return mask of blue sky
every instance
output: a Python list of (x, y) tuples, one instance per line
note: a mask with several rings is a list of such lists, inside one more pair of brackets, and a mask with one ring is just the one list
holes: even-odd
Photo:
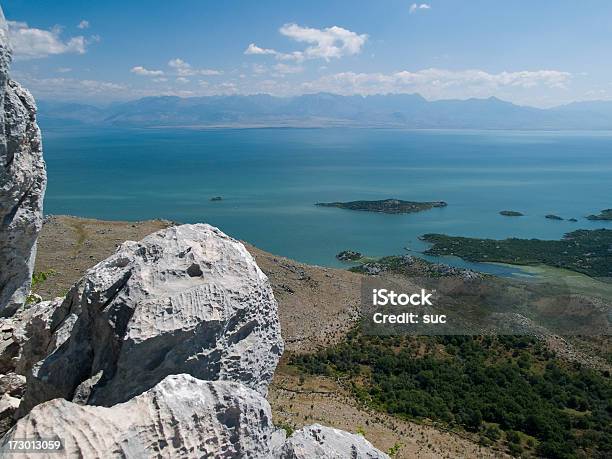
[(416, 2), (395, 0), (307, 1), (230, 0), (120, 1), (13, 0), (1, 2), (15, 50), (13, 76), (29, 87), (37, 98), (101, 103), (164, 94), (187, 96), (268, 93), (282, 96), (323, 91), (345, 94), (418, 93), (429, 99), (484, 97), (494, 96), (521, 104), (545, 107), (577, 100), (612, 99), (612, 1), (585, 2), (550, 0), (501, 2), (485, 1), (441, 1)]

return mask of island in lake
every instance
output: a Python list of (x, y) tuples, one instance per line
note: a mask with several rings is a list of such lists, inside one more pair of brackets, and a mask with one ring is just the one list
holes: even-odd
[(612, 230), (601, 229), (599, 230), (578, 230), (568, 233), (560, 240), (521, 239), (515, 238), (500, 240), (449, 236), (441, 234), (426, 234), (420, 239), (433, 244), (425, 253), (431, 255), (454, 255), (469, 261), (486, 262), (497, 262), (521, 265), (533, 265), (542, 264), (567, 269), (586, 274), (592, 277), (612, 277)]
[(343, 261), (353, 261), (361, 259), (364, 256), (359, 252), (351, 250), (344, 250), (346, 251), (342, 251), (336, 255), (336, 259)]
[(590, 215), (586, 218), (589, 220), (601, 220), (612, 221), (612, 209), (603, 209), (599, 214), (595, 215)]
[(414, 213), (436, 208), (446, 207), (447, 203), (443, 201), (420, 202), (412, 201), (407, 201), (396, 199), (388, 199), (384, 200), (339, 202), (316, 203), (315, 206), (329, 207), (333, 207), (351, 210), (385, 213), (393, 214)]
[(507, 210), (503, 210), (499, 212), (500, 215), (505, 216), (513, 217), (524, 216), (524, 214), (520, 212), (516, 211)]
[(554, 214), (549, 214), (544, 217), (547, 219), (561, 221), (563, 220), (563, 218)]

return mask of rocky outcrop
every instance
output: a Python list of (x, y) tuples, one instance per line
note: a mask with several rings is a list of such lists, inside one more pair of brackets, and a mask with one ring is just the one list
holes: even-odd
[(324, 426), (315, 424), (303, 428), (293, 433), (275, 455), (281, 459), (299, 459), (322, 458), (347, 459), (389, 459), (388, 455), (373, 447), (363, 436)]
[(17, 410), (25, 391), (26, 381), (25, 375), (29, 373), (34, 364), (48, 355), (49, 349), (55, 349), (67, 338), (66, 333), (62, 333), (62, 328), (56, 329), (56, 325), (65, 319), (65, 312), (61, 308), (63, 298), (58, 298), (52, 301), (44, 301), (21, 308), (10, 318), (0, 318), (0, 435), (4, 434), (14, 423)]
[[(0, 322), (4, 346), (0, 351), (5, 376), (0, 377), (0, 388), (5, 392), (0, 401), (0, 430), (6, 430), (21, 418), (0, 440), (0, 455), (7, 453), (11, 439), (63, 439), (63, 457), (166, 457), (193, 458), (198, 457), (295, 459), (308, 457), (374, 459), (387, 457), (358, 435), (316, 425), (303, 428), (286, 440), (284, 431), (273, 426), (270, 406), (264, 397), (283, 348), (275, 300), (268, 281), (243, 245), (210, 225), (181, 225), (158, 231), (138, 242), (125, 242), (114, 255), (90, 269), (65, 298), (33, 305)], [(27, 452), (16, 457), (47, 457), (39, 452)], [(24, 378), (19, 373), (28, 375), (24, 393)]]
[(95, 406), (83, 406), (61, 399), (52, 400), (36, 407), (13, 428), (2, 440), (0, 447), (0, 456), (8, 452), (8, 442), (13, 439), (60, 438), (64, 441), (62, 457), (115, 457), (138, 458), (154, 457), (191, 458), (205, 457), (226, 458), (272, 458), (272, 450), (284, 442), (284, 432), (273, 427), (270, 407), (267, 401), (257, 392), (238, 383), (223, 381), (202, 381), (188, 375), (182, 374), (167, 377), (154, 387), (127, 402), (118, 404), (110, 408)]
[(65, 311), (61, 309), (63, 298), (57, 298), (51, 301), (43, 301), (18, 310), (12, 317), (0, 319), (0, 374), (15, 373), (25, 376), (38, 361), (47, 356), (50, 348), (55, 348), (58, 342), (66, 338), (61, 332), (61, 329), (56, 329), (58, 324), (65, 319)]
[(0, 10), (0, 268), (0, 316), (10, 316), (25, 303), (30, 288), (36, 250), (36, 241), (42, 226), (42, 206), (46, 183), (46, 172), (43, 157), (40, 131), (36, 123), (36, 105), (30, 93), (8, 77), (11, 58), (6, 21)]
[[(208, 457), (225, 458), (298, 459), (322, 458), (345, 459), (388, 459), (387, 455), (379, 451), (361, 436), (315, 424), (296, 431), (289, 439), (285, 439), (285, 431), (273, 427), (270, 405), (259, 393), (238, 383), (223, 381), (202, 381), (185, 374), (168, 376), (154, 387), (127, 402), (110, 407), (84, 406), (61, 399), (52, 400), (36, 407), (15, 426), (0, 442), (0, 455), (9, 452), (9, 442), (16, 439), (63, 439), (62, 457), (116, 457), (135, 458), (158, 457), (187, 458)], [(36, 452), (30, 452), (24, 457), (39, 457)]]
[(83, 403), (108, 406), (125, 401), (151, 388), (168, 375), (186, 373), (203, 380), (229, 380), (241, 383), (265, 395), (283, 349), (276, 304), (269, 282), (242, 244), (209, 225), (198, 224), (172, 227), (155, 233), (138, 242), (125, 242), (114, 255), (90, 269), (68, 294), (55, 315), (62, 318), (51, 326), (55, 333), (48, 346), (49, 354), (34, 366), (28, 376), (26, 395), (20, 411), (24, 414), (39, 403), (56, 398), (62, 398)]

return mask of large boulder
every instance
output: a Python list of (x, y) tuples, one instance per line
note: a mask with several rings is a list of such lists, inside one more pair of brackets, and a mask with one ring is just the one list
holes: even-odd
[(313, 458), (336, 459), (389, 459), (388, 455), (378, 450), (362, 436), (317, 424), (313, 424), (296, 431), (289, 437), (281, 448), (274, 455), (280, 459), (308, 459)]
[(10, 316), (25, 303), (30, 289), (36, 251), (36, 241), (42, 226), (43, 216), (42, 211), (43, 199), (46, 186), (46, 172), (42, 152), (41, 134), (36, 122), (36, 105), (30, 93), (8, 77), (11, 58), (7, 24), (0, 9), (0, 268), (0, 316)]
[[(36, 407), (2, 438), (0, 445), (0, 456), (9, 453), (9, 442), (16, 439), (63, 439), (62, 457), (112, 457), (135, 458), (159, 457), (174, 458), (271, 458), (273, 449), (284, 441), (284, 431), (273, 428), (270, 405), (259, 393), (238, 383), (223, 381), (204, 381), (182, 374), (167, 377), (153, 388), (130, 400), (110, 407), (84, 406), (61, 399), (52, 400)], [(30, 452), (17, 457), (41, 457), (41, 452)], [(56, 457), (57, 453), (51, 452), (45, 457)]]
[(34, 366), (27, 376), (27, 390), (19, 414), (24, 414), (38, 404), (58, 397), (86, 404), (110, 406), (127, 400), (151, 388), (168, 375), (186, 373), (203, 380), (229, 380), (241, 383), (265, 395), (283, 349), (276, 303), (268, 280), (242, 244), (208, 224), (176, 226), (153, 233), (139, 242), (125, 242), (112, 256), (90, 269), (68, 294), (55, 315), (63, 318), (51, 327), (61, 336), (49, 340), (49, 354)]

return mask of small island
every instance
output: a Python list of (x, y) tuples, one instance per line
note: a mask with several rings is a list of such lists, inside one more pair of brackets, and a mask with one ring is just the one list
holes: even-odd
[(547, 219), (560, 221), (564, 219), (563, 218), (559, 216), (553, 214), (549, 214), (544, 217)]
[(579, 221), (575, 218), (571, 218), (567, 220), (570, 222), (575, 222)]
[(498, 213), (503, 216), (513, 217), (517, 217), (524, 216), (524, 214), (520, 212), (516, 211), (508, 210), (503, 210)]
[(597, 215), (590, 215), (586, 217), (589, 220), (597, 220), (612, 221), (612, 209), (604, 209)]
[(343, 261), (353, 261), (361, 259), (364, 256), (359, 252), (350, 250), (346, 250), (338, 253), (336, 256), (337, 259)]
[(210, 201), (216, 202), (214, 201), (222, 201), (223, 198), (220, 196), (216, 196), (211, 198), (210, 197)]
[(351, 210), (374, 212), (382, 213), (395, 214), (414, 213), (436, 208), (446, 207), (447, 203), (443, 201), (420, 202), (399, 200), (400, 199), (385, 199), (387, 200), (361, 201), (317, 203), (314, 205), (325, 207), (333, 207)]

